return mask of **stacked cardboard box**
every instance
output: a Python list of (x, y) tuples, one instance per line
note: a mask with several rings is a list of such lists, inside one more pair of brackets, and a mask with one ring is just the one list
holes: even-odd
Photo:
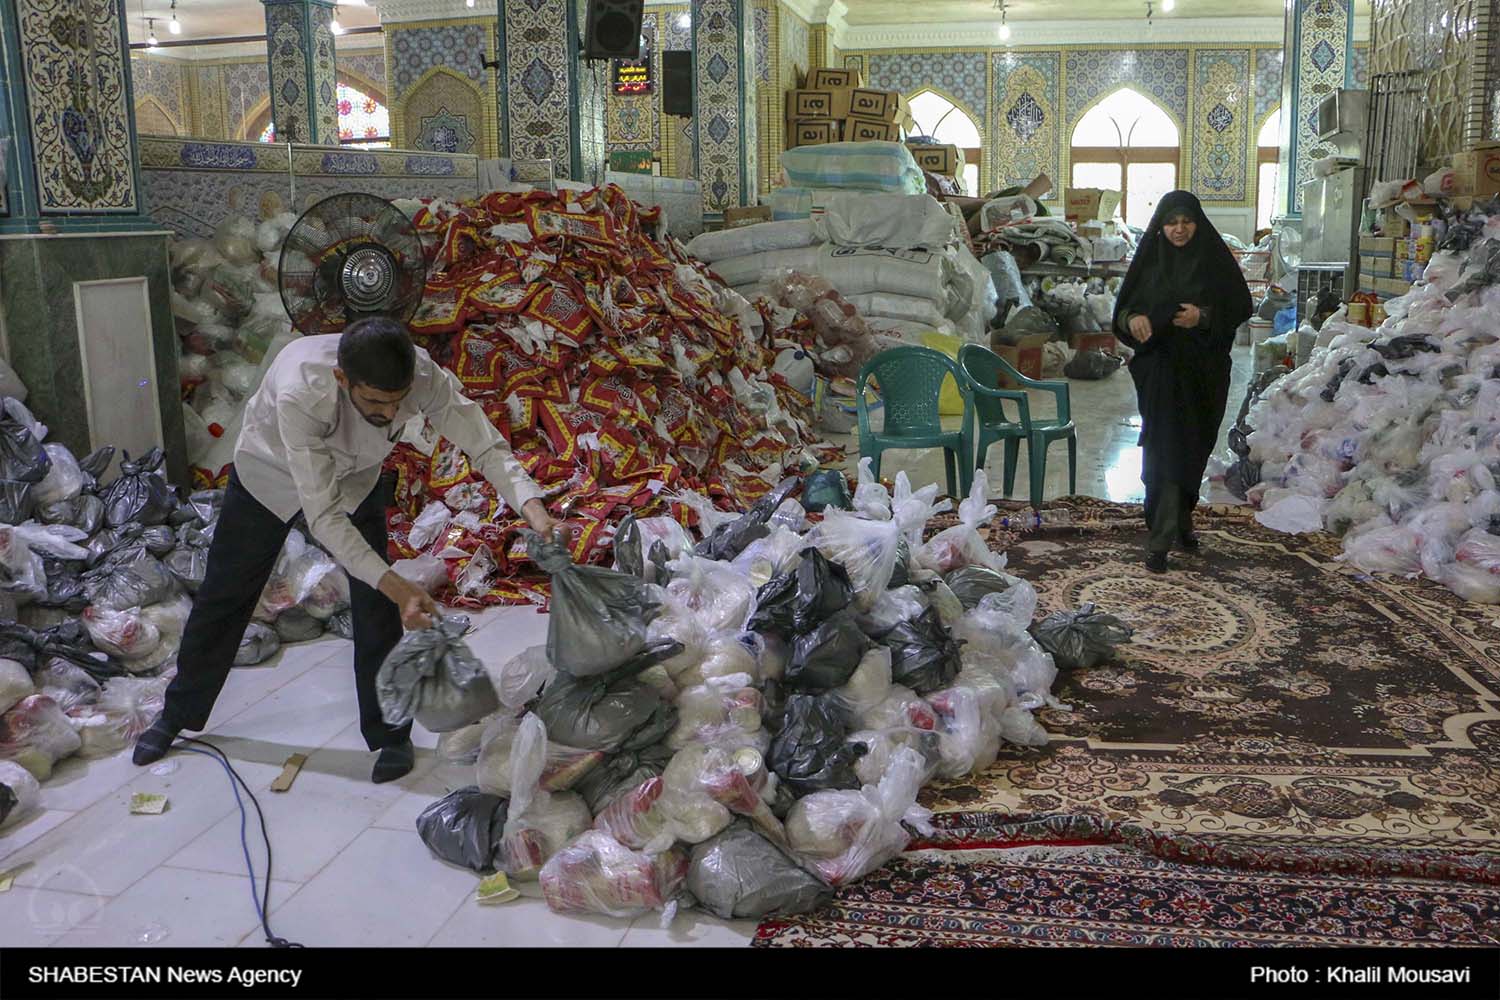
[(961, 171), (965, 161), (963, 153), (957, 146), (920, 143), (908, 143), (907, 146), (919, 168), (931, 173), (946, 177), (957, 177)]
[(1405, 294), (1420, 275), (1426, 264), (1418, 264), (1411, 259), (1412, 246), (1410, 237), (1372, 236), (1361, 236), (1359, 246), (1359, 291), (1375, 295), (1383, 300)]
[(1454, 154), (1452, 161), (1455, 174), (1455, 193), (1481, 199), (1486, 199), (1500, 193), (1500, 142), (1486, 142), (1460, 153)]
[(844, 141), (900, 141), (902, 128), (912, 128), (909, 105), (898, 92), (864, 88), (862, 79), (854, 69), (815, 69), (808, 75), (806, 88), (787, 92), (787, 148)]

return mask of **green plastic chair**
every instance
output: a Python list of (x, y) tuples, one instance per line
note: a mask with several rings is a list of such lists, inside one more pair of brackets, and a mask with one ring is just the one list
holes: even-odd
[[(914, 346), (888, 349), (874, 357), (861, 369), (856, 386), (857, 412), (861, 457), (872, 459), (872, 473), (879, 478), (883, 450), (943, 448), (949, 496), (967, 496), (972, 478), (974, 400), (958, 363), (941, 352)], [(953, 376), (965, 404), (960, 431), (947, 431), (942, 427), (938, 399), (945, 379)], [(886, 421), (879, 435), (870, 429), (866, 386), (872, 376), (877, 383)]]
[[(1043, 499), (1047, 450), (1053, 441), (1066, 438), (1068, 446), (1069, 493), (1076, 493), (1077, 451), (1076, 427), (1072, 419), (1068, 382), (1059, 380), (1036, 380), (1025, 377), (998, 355), (981, 345), (969, 344), (959, 350), (959, 363), (977, 412), (977, 450), (973, 467), (983, 468), (989, 448), (995, 443), (1004, 442), (1004, 496), (1009, 498), (1013, 491), (1016, 465), (1021, 442), (1027, 442), (1030, 480), (1030, 503), (1038, 509)], [(1002, 373), (1025, 388), (1049, 391), (1056, 397), (1056, 418), (1043, 420), (1032, 419), (1027, 392), (1020, 390), (1003, 390), (998, 388)], [(1019, 411), (1019, 421), (1012, 421), (1006, 416), (1005, 401), (1015, 402)]]

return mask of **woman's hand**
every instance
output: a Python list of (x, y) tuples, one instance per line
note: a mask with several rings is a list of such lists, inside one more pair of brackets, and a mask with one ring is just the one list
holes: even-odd
[(1188, 303), (1183, 303), (1180, 310), (1175, 316), (1173, 322), (1175, 326), (1185, 329), (1195, 329), (1200, 325), (1202, 316), (1198, 306)]
[(1129, 319), (1128, 326), (1129, 331), (1133, 338), (1143, 344), (1151, 339), (1153, 332), (1149, 318), (1141, 314), (1136, 314)]

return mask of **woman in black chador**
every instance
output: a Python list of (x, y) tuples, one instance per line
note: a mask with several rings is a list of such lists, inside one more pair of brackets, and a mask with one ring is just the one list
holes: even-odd
[(1143, 477), (1146, 492), (1145, 515), (1150, 534), (1146, 564), (1151, 572), (1164, 573), (1174, 537), (1189, 551), (1200, 544), (1191, 526), (1205, 467), (1215, 446), (1226, 405), (1231, 374), (1230, 354), (1237, 328), (1253, 314), (1250, 293), (1237, 262), (1191, 192), (1174, 191), (1161, 200), (1120, 289), (1114, 321), (1116, 335), (1137, 352), (1129, 367), (1135, 384), (1142, 421)]

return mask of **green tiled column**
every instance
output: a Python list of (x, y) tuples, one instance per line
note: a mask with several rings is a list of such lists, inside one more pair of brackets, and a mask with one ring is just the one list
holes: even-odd
[(268, 59), (273, 122), (277, 141), (338, 146), (337, 84), (334, 36), (331, 27), (334, 16), (334, 5), (324, 0), (262, 0), (265, 10)]

